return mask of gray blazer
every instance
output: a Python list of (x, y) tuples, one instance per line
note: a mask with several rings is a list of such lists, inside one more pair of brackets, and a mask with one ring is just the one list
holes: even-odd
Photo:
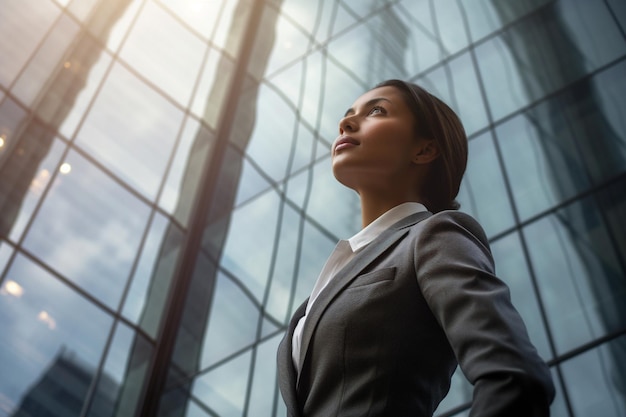
[(427, 212), (418, 213), (401, 220), (368, 245), (344, 267), (321, 293), (310, 311), (303, 331), (298, 374), (292, 365), (291, 342), (295, 326), (304, 313), (307, 301), (298, 308), (278, 349), (278, 375), (280, 389), (290, 417), (338, 417), (367, 416), (374, 417), (431, 416), (449, 389), (450, 379), (458, 363), (467, 379), (475, 386), (471, 416), (548, 416), (554, 390), (549, 370), (530, 342), (523, 322), (511, 303), (508, 287), (494, 275), (494, 265), (484, 231), (472, 217), (458, 211), (445, 211), (433, 215)]

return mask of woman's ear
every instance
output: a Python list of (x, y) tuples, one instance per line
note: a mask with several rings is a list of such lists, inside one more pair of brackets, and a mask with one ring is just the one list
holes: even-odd
[(431, 162), (436, 159), (440, 155), (437, 143), (433, 140), (421, 139), (415, 149), (413, 157), (412, 162), (416, 164), (426, 164)]

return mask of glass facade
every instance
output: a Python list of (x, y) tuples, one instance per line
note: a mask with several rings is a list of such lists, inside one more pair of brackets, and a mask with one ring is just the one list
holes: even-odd
[[(550, 364), (557, 388), (553, 416), (626, 416), (626, 2), (615, 0), (0, 0), (0, 416), (175, 416), (186, 417), (285, 416), (285, 410), (276, 385), (275, 352), (293, 310), (305, 299), (336, 241), (359, 231), (359, 198), (335, 181), (330, 170), (330, 149), (341, 115), (361, 93), (386, 78), (403, 78), (423, 85), (452, 105), (464, 121), (470, 140), (470, 160), (459, 198), (463, 209), (478, 219), (489, 235), (499, 274), (511, 287), (514, 300), (542, 357)], [(450, 392), (437, 411), (438, 416), (468, 416), (471, 388), (458, 371)]]

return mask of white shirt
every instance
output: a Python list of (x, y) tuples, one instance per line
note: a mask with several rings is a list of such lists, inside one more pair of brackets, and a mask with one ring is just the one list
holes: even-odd
[(301, 318), (296, 326), (292, 339), (292, 360), (297, 371), (299, 371), (298, 366), (301, 344), (302, 331), (308, 314), (318, 296), (339, 271), (351, 261), (355, 255), (376, 238), (384, 231), (397, 222), (410, 215), (427, 210), (425, 206), (419, 203), (413, 202), (407, 202), (399, 205), (387, 211), (370, 224), (348, 240), (340, 240), (326, 262), (314, 286), (306, 308), (305, 315)]

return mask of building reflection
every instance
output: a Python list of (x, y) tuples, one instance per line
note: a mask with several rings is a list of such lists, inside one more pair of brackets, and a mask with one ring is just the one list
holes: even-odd
[[(568, 82), (581, 78), (566, 91), (525, 112), (525, 116), (539, 133), (539, 144), (550, 188), (557, 201), (568, 201), (571, 197), (570, 183), (580, 184), (610, 182), (623, 193), (613, 193), (613, 198), (606, 199), (600, 210), (599, 204), (586, 199), (581, 202), (564, 205), (552, 217), (568, 235), (585, 270), (584, 276), (596, 302), (596, 308), (606, 332), (616, 338), (609, 346), (613, 364), (607, 376), (621, 392), (626, 407), (626, 339), (618, 337), (626, 325), (626, 304), (616, 293), (625, 293), (624, 270), (619, 261), (619, 255), (608, 242), (616, 242), (613, 227), (606, 219), (600, 220), (597, 211), (613, 212), (626, 205), (626, 178), (623, 171), (626, 165), (625, 138), (620, 137), (608, 120), (591, 77), (587, 76), (586, 59), (574, 40), (573, 34), (561, 15), (563, 6), (554, 1), (542, 7), (541, 18), (546, 24), (541, 31), (532, 31), (521, 25), (513, 25), (505, 39), (518, 67), (525, 90), (531, 98), (541, 97)], [(518, 15), (523, 3), (491, 0), (502, 21), (510, 21), (512, 16)], [(559, 350), (558, 341), (552, 339), (553, 349)], [(582, 304), (575, 307), (585, 311), (588, 307)], [(562, 250), (567, 253), (565, 245)]]
[[(10, 417), (76, 417), (81, 416), (86, 400), (90, 394), (90, 389), (97, 370), (82, 362), (69, 350), (61, 349), (48, 367), (43, 372), (39, 380), (26, 392), (16, 410)], [(116, 399), (116, 394), (119, 389), (118, 384), (106, 374), (100, 374), (99, 379), (99, 384), (107, 388), (94, 393), (92, 401), (98, 412), (92, 415), (99, 417), (109, 417), (113, 415)]]

